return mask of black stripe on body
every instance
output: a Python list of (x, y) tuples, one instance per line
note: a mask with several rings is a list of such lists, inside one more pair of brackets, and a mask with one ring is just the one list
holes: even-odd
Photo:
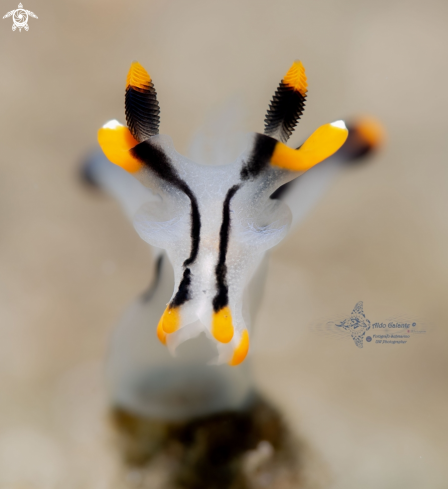
[(191, 207), (191, 250), (189, 258), (185, 260), (183, 265), (187, 266), (191, 264), (196, 260), (199, 248), (200, 238), (201, 221), (197, 199), (187, 183), (182, 180), (164, 152), (149, 141), (144, 141), (130, 150), (133, 156), (154, 172), (157, 176), (166, 181), (186, 194), (190, 201)]
[(227, 272), (226, 259), (230, 234), (230, 226), (231, 222), (230, 213), (230, 204), (231, 200), (239, 189), (241, 185), (235, 185), (228, 190), (223, 206), (222, 221), (220, 232), (219, 257), (215, 270), (217, 286), (217, 293), (213, 300), (213, 307), (215, 312), (219, 311), (223, 308), (228, 305), (228, 288), (226, 276)]
[(159, 133), (160, 115), (160, 108), (157, 99), (157, 94), (152, 81), (144, 88), (136, 87), (130, 85), (126, 88), (125, 97), (125, 111), (128, 128), (135, 139), (140, 142), (144, 141), (150, 137)]
[(272, 137), (260, 134), (257, 134), (255, 140), (254, 147), (247, 162), (243, 166), (241, 170), (240, 176), (243, 181), (246, 180), (253, 179), (259, 175), (263, 170), (269, 166), (271, 157), (274, 151), (277, 141)]
[(191, 272), (189, 268), (186, 268), (184, 271), (182, 280), (179, 286), (178, 290), (176, 294), (170, 303), (168, 308), (175, 308), (180, 306), (186, 302), (191, 299), (190, 289), (191, 281)]
[(270, 103), (265, 119), (265, 129), (264, 133), (285, 143), (290, 137), (304, 110), (306, 97), (292, 87), (286, 84), (281, 81)]
[[(183, 266), (186, 267), (194, 262), (198, 255), (200, 240), (201, 221), (197, 199), (187, 183), (182, 180), (164, 152), (159, 148), (152, 144), (148, 140), (139, 144), (130, 150), (133, 156), (143, 163), (147, 167), (163, 180), (170, 183), (173, 187), (177, 188), (187, 195), (190, 201), (191, 209), (191, 228), (190, 232), (191, 242), (191, 249), (190, 256), (184, 261)], [(186, 268), (177, 292), (170, 304), (170, 307), (177, 307), (189, 300), (191, 297), (190, 293), (191, 275), (190, 269)]]

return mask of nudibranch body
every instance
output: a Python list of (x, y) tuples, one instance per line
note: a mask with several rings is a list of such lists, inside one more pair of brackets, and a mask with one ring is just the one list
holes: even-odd
[(248, 286), (268, 250), (280, 242), (287, 234), (292, 218), (289, 206), (272, 196), (276, 191), (337, 151), (346, 140), (348, 132), (342, 120), (321, 126), (296, 150), (285, 145), (303, 111), (307, 90), (305, 71), (301, 62), (295, 62), (281, 82), (272, 100), (265, 119), (265, 133), (250, 135), (246, 150), (233, 162), (219, 166), (197, 164), (176, 152), (169, 137), (159, 134), (159, 107), (151, 77), (138, 62), (133, 62), (127, 78), (125, 105), (127, 126), (111, 120), (100, 129), (98, 137), (100, 145), (109, 160), (127, 171), (140, 182), (124, 184), (122, 192), (135, 192), (133, 204), (131, 195), (125, 198), (137, 232), (149, 244), (165, 251), (174, 269), (175, 289), (157, 327), (157, 337), (173, 352), (181, 343), (204, 332), (217, 345), (218, 355), (216, 362), (237, 365), (243, 361), (249, 349), (250, 309), (246, 299)]

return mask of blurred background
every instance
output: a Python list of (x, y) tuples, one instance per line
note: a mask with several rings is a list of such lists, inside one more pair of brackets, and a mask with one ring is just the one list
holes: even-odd
[[(290, 144), (300, 144), (318, 125), (359, 114), (373, 114), (386, 125), (388, 143), (375, 158), (342, 174), (304, 223), (273, 252), (264, 304), (257, 323), (252, 355), (258, 386), (282, 408), (295, 432), (308, 443), (330, 488), (443, 488), (448, 482), (448, 384), (448, 307), (446, 297), (448, 282), (448, 136), (448, 65), (448, 3), (444, 0), (346, 0), (244, 1), (80, 0), (68, 2), (25, 0), (24, 7), (40, 17), (29, 21), (30, 31), (13, 32), (11, 17), (0, 22), (0, 131), (0, 488), (123, 488), (116, 450), (108, 425), (103, 370), (111, 330), (123, 310), (148, 284), (152, 274), (150, 253), (113, 201), (82, 186), (77, 173), (84, 156), (96, 146), (96, 130), (108, 119), (124, 120), (124, 82), (131, 62), (138, 59), (153, 77), (161, 107), (161, 132), (171, 135), (178, 151), (186, 153), (191, 138), (209, 114), (237, 95), (247, 107), (246, 130), (262, 132), (265, 112), (277, 85), (295, 58), (304, 61), (310, 85), (306, 111)], [(312, 325), (350, 312), (360, 299), (370, 322), (384, 322), (398, 316), (425, 323), (427, 332), (404, 345), (370, 345), (358, 350), (350, 338), (340, 340), (316, 334)], [(18, 7), (15, 0), (4, 0), (3, 14)], [(124, 476), (132, 486), (132, 474)]]

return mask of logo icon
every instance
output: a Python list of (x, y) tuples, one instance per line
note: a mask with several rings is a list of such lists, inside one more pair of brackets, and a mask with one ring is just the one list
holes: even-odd
[(23, 5), (19, 2), (18, 8), (15, 10), (9, 12), (3, 16), (3, 19), (7, 18), (12, 16), (13, 20), (12, 30), (14, 31), (18, 28), (20, 33), (23, 27), (27, 32), (29, 30), (28, 21), (28, 17), (38, 18), (34, 13), (28, 10), (23, 9)]
[(363, 302), (359, 301), (355, 306), (350, 316), (345, 319), (335, 326), (343, 329), (350, 332), (351, 336), (355, 343), (358, 348), (363, 348), (363, 339), (365, 335), (366, 331), (370, 330), (370, 322), (365, 316), (363, 310)]
[(365, 316), (363, 309), (363, 300), (356, 303), (351, 315), (340, 314), (335, 318), (331, 320), (323, 319), (313, 324), (312, 328), (314, 332), (337, 339), (351, 337), (356, 347), (361, 349), (366, 345), (370, 344), (393, 345), (400, 345), (407, 344), (412, 336), (416, 336), (426, 333), (425, 323), (421, 320), (412, 322), (407, 315), (396, 316), (383, 322), (371, 322)]

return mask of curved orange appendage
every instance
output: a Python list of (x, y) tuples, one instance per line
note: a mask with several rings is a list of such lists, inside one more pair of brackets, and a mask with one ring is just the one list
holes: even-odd
[(134, 138), (127, 127), (122, 125), (115, 121), (110, 121), (98, 131), (98, 141), (106, 157), (113, 163), (121, 167), (130, 173), (134, 173), (138, 171), (143, 167), (142, 163), (132, 156), (132, 154), (128, 151), (140, 143)]
[(284, 169), (292, 171), (306, 171), (335, 153), (344, 143), (348, 136), (348, 131), (342, 120), (337, 122), (326, 124), (318, 128), (305, 142), (300, 148), (296, 150), (287, 146), (280, 142), (276, 143), (271, 159), (271, 164)]
[(161, 328), (163, 329), (164, 333), (169, 334), (174, 333), (179, 327), (180, 323), (180, 319), (179, 308), (175, 307), (171, 308), (168, 306), (165, 310), (160, 320), (159, 324), (161, 324)]
[(246, 357), (249, 349), (249, 335), (247, 330), (243, 330), (240, 342), (234, 351), (233, 356), (229, 363), (232, 366), (236, 366), (242, 363)]
[(213, 313), (212, 324), (212, 334), (216, 340), (222, 343), (228, 343), (232, 340), (234, 333), (232, 318), (230, 308), (227, 306), (219, 311)]

